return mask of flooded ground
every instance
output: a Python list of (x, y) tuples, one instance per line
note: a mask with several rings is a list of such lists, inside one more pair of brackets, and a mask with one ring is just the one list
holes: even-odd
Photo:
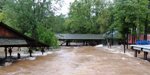
[(16, 62), (9, 66), (4, 67), (0, 67), (0, 75), (150, 75), (150, 62), (144, 60), (139, 58), (135, 58), (129, 55), (121, 54), (122, 53), (117, 53), (113, 51), (106, 50), (106, 48), (98, 47), (62, 47), (60, 50), (46, 56), (41, 56), (36, 58), (38, 59), (34, 60), (20, 60)]

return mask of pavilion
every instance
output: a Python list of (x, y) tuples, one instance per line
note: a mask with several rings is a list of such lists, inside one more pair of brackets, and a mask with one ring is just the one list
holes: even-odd
[(93, 45), (102, 44), (104, 42), (104, 38), (103, 35), (99, 34), (56, 34), (56, 38), (57, 36), (58, 40), (63, 41), (66, 43), (66, 46), (70, 45), (70, 42), (82, 42), (84, 46), (85, 45)]
[(46, 44), (34, 39), (29, 37), (25, 35), (10, 27), (2, 22), (0, 22), (0, 47), (4, 47), (5, 54), (5, 58), (7, 58), (7, 53), (10, 48), (12, 49), (14, 47), (28, 47), (29, 49), (33, 47), (36, 47), (45, 48), (50, 46)]

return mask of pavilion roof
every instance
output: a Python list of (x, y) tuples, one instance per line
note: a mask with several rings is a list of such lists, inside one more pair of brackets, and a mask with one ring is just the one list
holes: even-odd
[(34, 39), (29, 37), (25, 35), (10, 27), (2, 22), (0, 22), (0, 47), (48, 47), (50, 46), (46, 44)]
[(56, 34), (56, 37), (60, 40), (99, 40), (104, 39), (103, 35), (101, 34)]

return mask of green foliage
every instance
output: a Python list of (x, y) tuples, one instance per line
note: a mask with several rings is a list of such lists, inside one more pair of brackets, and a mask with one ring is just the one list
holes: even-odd
[(69, 17), (66, 19), (65, 24), (67, 31), (69, 31), (71, 33), (97, 33), (95, 34), (103, 33), (109, 30), (109, 28), (112, 18), (111, 19), (112, 14), (111, 12), (112, 10), (110, 9), (111, 3), (104, 0), (75, 0), (75, 2), (71, 4), (69, 16), (68, 14)]
[[(21, 32), (27, 35), (47, 43), (53, 46), (57, 46), (57, 40), (55, 36), (54, 37), (54, 32), (57, 33), (85, 33), (83, 34), (90, 33), (94, 33), (98, 34), (105, 33), (112, 30), (113, 29), (117, 31), (119, 31), (120, 36), (124, 39), (125, 39), (126, 34), (130, 34), (130, 33), (135, 35), (138, 34), (143, 34), (145, 25), (150, 19), (150, 17), (146, 18), (147, 13), (150, 16), (149, 14), (150, 10), (148, 8), (148, 0), (113, 0), (113, 2), (112, 2), (108, 0), (76, 0), (71, 4), (70, 5), (70, 11), (66, 18), (64, 15), (62, 15), (56, 16), (52, 10), (51, 5), (52, 7), (52, 2), (53, 0), (0, 0), (0, 20), (15, 28)], [(61, 3), (61, 0), (54, 0), (55, 1), (60, 1)], [(150, 25), (148, 25), (149, 29)]]
[(67, 25), (69, 29), (67, 30), (70, 30), (71, 33), (91, 33), (95, 32), (93, 30), (94, 27), (95, 29), (94, 24), (94, 23), (92, 19), (93, 19), (91, 13), (92, 1), (90, 0), (81, 0), (77, 1), (77, 0), (71, 5), (69, 16), (69, 18), (65, 21), (66, 27)]
[[(114, 0), (113, 2), (105, 0), (75, 0), (75, 2), (71, 4), (70, 12), (67, 19), (65, 21), (65, 30), (71, 33), (104, 33), (112, 30), (113, 29), (117, 30), (122, 35), (120, 36), (124, 39), (126, 34), (130, 34), (128, 33), (135, 34), (140, 34), (144, 33), (144, 29), (146, 20), (146, 13), (147, 15), (149, 11), (148, 8), (148, 0)], [(150, 20), (149, 18), (148, 21)]]
[(50, 30), (52, 29), (47, 29), (41, 25), (39, 25), (37, 29), (38, 36), (40, 41), (44, 42), (50, 45), (51, 46), (56, 48), (57, 46), (58, 48), (58, 42), (55, 36), (55, 34)]
[(6, 15), (2, 12), (0, 12), (0, 21), (3, 21), (6, 17)]
[(0, 19), (2, 18), (3, 20), (3, 15), (4, 13), (6, 17), (5, 18), (3, 21), (12, 27), (17, 29), (18, 30), (22, 33), (27, 35), (35, 39), (40, 40), (43, 42), (48, 44), (52, 46), (57, 46), (57, 40), (53, 32), (56, 29), (53, 29), (53, 26), (57, 25), (57, 22), (53, 20), (58, 20), (51, 8), (51, 2), (52, 0), (21, 0), (3, 0), (6, 1), (2, 3), (5, 4), (1, 7), (3, 7), (2, 10), (3, 14), (0, 13)]
[(114, 27), (118, 27), (117, 28), (120, 32), (122, 34), (122, 38), (123, 38), (126, 36), (124, 35), (130, 32), (129, 29), (129, 28), (133, 28), (131, 29), (135, 31), (132, 32), (136, 32), (135, 28), (136, 30), (137, 28), (137, 34), (143, 33), (142, 32), (143, 28), (145, 23), (144, 24), (145, 18), (145, 17), (147, 10), (146, 5), (147, 7), (147, 0), (137, 1), (139, 0), (115, 0), (114, 5), (113, 11), (114, 15), (114, 19), (115, 21), (113, 23)]
[(65, 20), (65, 16), (63, 15), (58, 15), (60, 16), (55, 16), (55, 17), (52, 22), (53, 23), (52, 27), (52, 31), (56, 33), (61, 33), (65, 32), (65, 28), (64, 24)]

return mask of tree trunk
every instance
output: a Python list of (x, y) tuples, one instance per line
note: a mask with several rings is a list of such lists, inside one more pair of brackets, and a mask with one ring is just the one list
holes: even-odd
[(129, 40), (128, 36), (129, 34), (127, 32), (127, 41), (126, 39), (127, 46), (127, 50), (128, 48), (128, 38)]
[(144, 31), (144, 40), (147, 40), (147, 33), (148, 27), (147, 29), (148, 25), (148, 14), (146, 14), (145, 26)]

